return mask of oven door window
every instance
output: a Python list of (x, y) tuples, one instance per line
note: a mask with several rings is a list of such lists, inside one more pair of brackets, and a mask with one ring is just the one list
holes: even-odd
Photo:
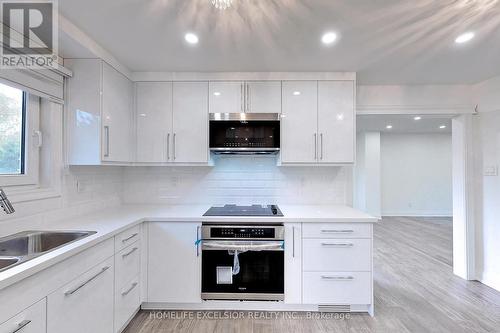
[(237, 274), (232, 275), (232, 282), (227, 275), (233, 273), (234, 255), (230, 254), (227, 250), (205, 250), (202, 254), (202, 292), (207, 293), (266, 293), (279, 294), (284, 293), (284, 251), (250, 251), (238, 254), (240, 270)]

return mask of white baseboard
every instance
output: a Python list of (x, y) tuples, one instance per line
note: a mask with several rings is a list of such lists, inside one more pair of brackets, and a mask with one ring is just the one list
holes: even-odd
[(498, 291), (500, 291), (500, 273), (496, 272), (492, 273), (487, 272), (483, 272), (480, 275), (479, 281), (484, 284)]

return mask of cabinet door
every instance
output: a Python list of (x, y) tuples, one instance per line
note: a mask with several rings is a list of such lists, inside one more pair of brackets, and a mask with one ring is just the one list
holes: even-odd
[(123, 162), (131, 162), (133, 142), (132, 137), (132, 107), (133, 85), (131, 81), (123, 75), (107, 64), (103, 62), (102, 80), (103, 84), (102, 99), (103, 132), (102, 139), (102, 157), (104, 161)]
[(319, 148), (318, 158), (320, 163), (354, 163), (355, 136), (354, 83), (353, 81), (320, 81), (318, 89), (318, 124), (319, 140), (318, 144)]
[(219, 82), (209, 82), (209, 113), (241, 113), (245, 111), (244, 106), (244, 83), (240, 81), (223, 81)]
[(172, 156), (168, 146), (172, 139), (171, 135), (172, 129), (172, 82), (140, 82), (136, 84), (136, 106), (137, 128), (137, 162), (167, 162), (171, 160)]
[(14, 332), (25, 333), (46, 333), (46, 300), (45, 298), (31, 306), (14, 317), (8, 320), (0, 325), (0, 333), (10, 333)]
[(285, 299), (285, 303), (290, 304), (302, 304), (302, 262), (301, 257), (302, 257), (301, 234), (301, 223), (287, 223), (285, 226)]
[(175, 82), (173, 86), (173, 126), (172, 157), (174, 162), (191, 163), (207, 163), (208, 157), (208, 82)]
[(312, 163), (316, 162), (317, 152), (317, 81), (284, 81), (282, 89), (282, 98), (283, 102), (281, 127), (282, 131), (281, 150), (281, 158), (283, 163)]
[(113, 323), (114, 287), (113, 283), (114, 277), (113, 257), (96, 266), (81, 276), (48, 296), (47, 305), (47, 332), (54, 333), (86, 333), (90, 332), (95, 333), (108, 333), (113, 331)]
[(246, 112), (253, 113), (281, 113), (281, 81), (250, 81), (246, 83)]
[(178, 222), (170, 222), (166, 223), (160, 222), (153, 222), (148, 225), (149, 244), (148, 265), (148, 302), (191, 303), (201, 303), (201, 248), (195, 244), (200, 234), (201, 223)]

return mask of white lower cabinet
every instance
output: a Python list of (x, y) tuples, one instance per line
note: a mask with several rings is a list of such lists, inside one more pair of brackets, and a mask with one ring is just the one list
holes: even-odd
[(371, 271), (371, 239), (303, 239), (303, 256), (304, 260), (303, 267), (304, 271)]
[(303, 272), (303, 300), (305, 304), (371, 304), (371, 272)]
[(115, 332), (121, 332), (122, 330), (139, 308), (141, 304), (140, 285), (140, 278), (138, 274), (137, 276), (132, 279), (126, 283), (120, 288), (116, 288), (115, 295)]
[(288, 304), (302, 304), (302, 294), (301, 290), (302, 286), (302, 250), (301, 223), (286, 223), (285, 226), (285, 297), (284, 302)]
[(113, 332), (114, 278), (114, 266), (112, 257), (91, 269), (81, 276), (57, 290), (48, 296), (47, 301), (47, 332), (54, 333), (86, 333), (90, 332), (95, 333), (106, 333)]
[(200, 235), (201, 223), (195, 222), (150, 222), (148, 226), (148, 238), (149, 242), (148, 261), (148, 290), (147, 294), (148, 302), (183, 303), (201, 303), (201, 247), (196, 243)]
[(35, 304), (0, 325), (0, 333), (12, 333), (16, 332), (23, 333), (46, 333), (46, 297)]

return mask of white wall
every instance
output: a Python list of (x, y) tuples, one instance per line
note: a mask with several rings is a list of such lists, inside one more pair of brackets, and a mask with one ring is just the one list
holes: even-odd
[(382, 215), (387, 216), (452, 216), (452, 157), (451, 134), (397, 134), (381, 133), (381, 179)]
[(377, 217), (382, 217), (381, 206), (381, 186), (380, 181), (381, 175), (380, 136), (380, 132), (361, 132), (357, 134), (357, 159), (354, 174), (355, 189), (354, 194), (354, 206), (355, 208), (368, 213)]
[(352, 167), (276, 167), (276, 157), (216, 157), (215, 167), (134, 167), (126, 168), (124, 175), (124, 190), (123, 199), (125, 203), (152, 203), (175, 204), (204, 203), (222, 204), (226, 203), (245, 204), (293, 203), (302, 204), (352, 204)]

